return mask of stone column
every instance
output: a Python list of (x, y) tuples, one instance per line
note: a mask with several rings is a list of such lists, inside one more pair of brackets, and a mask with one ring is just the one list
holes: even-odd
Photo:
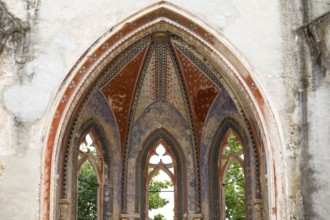
[(254, 209), (256, 216), (256, 220), (263, 220), (263, 204), (262, 199), (254, 199), (253, 204)]
[(71, 201), (67, 199), (61, 199), (59, 202), (59, 220), (70, 220), (71, 206)]

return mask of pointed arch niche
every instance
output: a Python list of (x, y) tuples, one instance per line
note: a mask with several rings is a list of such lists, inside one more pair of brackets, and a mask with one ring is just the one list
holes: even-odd
[[(135, 209), (140, 211), (140, 219), (148, 219), (148, 206), (147, 201), (148, 191), (147, 187), (151, 178), (152, 178), (155, 172), (162, 171), (170, 177), (174, 190), (174, 210), (167, 210), (170, 212), (174, 212), (174, 219), (184, 219), (184, 215), (187, 211), (186, 203), (187, 199), (186, 166), (185, 157), (181, 147), (167, 131), (163, 129), (158, 129), (149, 136), (146, 140), (137, 160), (136, 167), (140, 167), (136, 171), (136, 191), (138, 192), (136, 198), (137, 200)], [(160, 155), (157, 151), (160, 145), (164, 148), (164, 154)], [(156, 156), (161, 157), (160, 161), (154, 160), (151, 159)], [(170, 159), (164, 157), (166, 157), (172, 158)]]
[[(286, 213), (283, 204), (285, 200), (285, 182), (283, 178), (284, 169), (281, 155), (282, 147), (278, 130), (278, 124), (267, 99), (263, 93), (248, 63), (220, 33), (189, 13), (172, 4), (161, 1), (138, 12), (113, 27), (96, 41), (79, 59), (69, 72), (56, 97), (56, 104), (49, 116), (50, 124), (47, 133), (47, 143), (44, 154), (44, 167), (42, 179), (42, 219), (69, 219), (76, 214), (74, 196), (69, 197), (62, 192), (66, 186), (64, 180), (68, 174), (64, 172), (66, 165), (71, 166), (74, 158), (65, 153), (79, 136), (84, 125), (91, 117), (104, 132), (103, 137), (107, 144), (107, 152), (103, 151), (103, 158), (109, 158), (108, 171), (110, 172), (107, 184), (108, 190), (106, 194), (107, 200), (103, 200), (103, 219), (134, 219), (140, 217), (142, 210), (138, 200), (132, 199), (128, 193), (129, 161), (139, 158), (130, 158), (132, 142), (132, 130), (141, 115), (148, 116), (152, 109), (158, 109), (158, 116), (166, 115), (166, 109), (176, 109), (178, 117), (186, 127), (185, 134), (191, 138), (185, 142), (190, 152), (184, 159), (191, 168), (187, 169), (186, 186), (189, 191), (194, 190), (193, 196), (188, 195), (182, 207), (182, 218), (195, 219), (211, 219), (209, 205), (210, 201), (209, 192), (211, 179), (214, 171), (207, 168), (207, 154), (216, 147), (210, 143), (206, 145), (204, 140), (217, 140), (216, 134), (207, 132), (208, 123), (214, 119), (209, 115), (222, 107), (218, 101), (225, 96), (229, 98), (239, 122), (239, 128), (245, 131), (237, 134), (248, 137), (249, 143), (243, 149), (253, 148), (255, 154), (250, 159), (257, 164), (256, 172), (260, 174), (250, 176), (261, 185), (252, 184), (251, 193), (260, 190), (260, 196), (247, 196), (254, 205), (250, 209), (254, 219), (279, 219)], [(156, 120), (156, 127), (161, 128), (167, 119)], [(171, 91), (166, 82), (177, 86)], [(167, 143), (171, 151), (175, 152), (175, 146)], [(189, 81), (189, 77), (197, 80), (199, 82)], [(150, 70), (154, 76), (148, 78)], [(135, 204), (128, 203), (133, 200)], [(201, 91), (202, 87), (208, 88)], [(217, 113), (214, 117), (221, 116)]]
[(209, 219), (263, 219), (261, 213), (254, 212), (252, 204), (255, 202), (261, 202), (262, 199), (261, 192), (258, 156), (254, 150), (253, 143), (246, 131), (243, 124), (230, 117), (226, 117), (221, 123), (216, 132), (210, 148), (208, 157), (209, 183), (209, 198), (210, 212)]

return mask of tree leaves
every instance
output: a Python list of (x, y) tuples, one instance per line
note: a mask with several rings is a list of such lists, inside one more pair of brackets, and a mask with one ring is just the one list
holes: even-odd
[(163, 207), (170, 202), (166, 199), (161, 198), (160, 195), (161, 190), (166, 189), (167, 189), (172, 186), (173, 186), (172, 182), (165, 180), (164, 182), (158, 181), (154, 179), (160, 173), (157, 173), (151, 180), (149, 184), (149, 190), (148, 197), (149, 205), (148, 209), (150, 210), (157, 209)]
[(154, 216), (153, 220), (166, 220), (166, 219), (162, 214), (158, 214)]
[(78, 220), (96, 220), (97, 218), (97, 193), (98, 183), (95, 171), (94, 172), (93, 166), (89, 163), (91, 162), (86, 161), (82, 166), (80, 171), (78, 175)]
[[(245, 189), (244, 174), (241, 164), (235, 159), (230, 162), (229, 168), (228, 166), (225, 176), (225, 179), (223, 185), (224, 188), (225, 204), (226, 219), (235, 220), (241, 220), (245, 219), (245, 192), (244, 187)], [(236, 135), (232, 134), (229, 139), (225, 154), (229, 155), (230, 154), (238, 152), (242, 150), (241, 144), (236, 140)]]
[[(160, 193), (160, 192), (173, 186), (173, 183), (170, 181), (165, 180), (165, 181), (162, 182), (162, 181), (155, 180), (155, 177), (159, 175), (159, 172), (157, 172), (153, 177), (150, 182), (149, 184), (148, 195), (148, 201), (149, 205), (148, 209), (151, 210), (161, 208), (168, 204), (170, 200), (161, 198)], [(166, 219), (162, 214), (158, 214), (154, 216), (153, 220), (166, 220)]]

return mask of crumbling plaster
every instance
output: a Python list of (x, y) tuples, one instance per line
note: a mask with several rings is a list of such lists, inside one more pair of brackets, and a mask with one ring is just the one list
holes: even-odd
[[(156, 1), (148, 1), (144, 0), (136, 2), (126, 1), (59, 0), (23, 1), (2, 0), (13, 15), (30, 25), (29, 34), (25, 54), (25, 65), (17, 64), (12, 43), (9, 39), (0, 58), (0, 90), (1, 94), (0, 101), (0, 161), (4, 170), (0, 174), (0, 214), (5, 219), (38, 219), (39, 182), (43, 148), (45, 144), (44, 136), (50, 119), (54, 101), (61, 90), (61, 84), (69, 70), (81, 54), (104, 32), (132, 13)], [(290, 157), (286, 165), (292, 169), (286, 174), (294, 176), (287, 181), (288, 189), (300, 174), (296, 166), (297, 148), (299, 144), (297, 139), (301, 113), (299, 100), (294, 95), (299, 78), (294, 70), (298, 70), (298, 58), (294, 58), (295, 34), (289, 33), (300, 25), (290, 23), (287, 30), (282, 31), (283, 14), (287, 6), (281, 1), (268, 1), (256, 0), (248, 2), (222, 0), (212, 1), (206, 4), (203, 0), (185, 1), (170, 1), (195, 14), (207, 23), (220, 30), (246, 58), (255, 70), (255, 79), (260, 85), (272, 107), (276, 117), (283, 123), (283, 139), (289, 144), (284, 156)], [(310, 151), (313, 160), (311, 164), (315, 170), (326, 170), (326, 164), (329, 160), (326, 146), (329, 141), (329, 103), (325, 102), (329, 91), (329, 84), (325, 84), (311, 92), (309, 98), (311, 105), (309, 110), (311, 125), (309, 130), (316, 130), (321, 122), (325, 132), (312, 132), (309, 140), (312, 145), (319, 143), (321, 147)], [(321, 216), (326, 216), (328, 211), (322, 204), (327, 204), (327, 194), (322, 190), (328, 190), (330, 184), (321, 173), (315, 173), (315, 177), (320, 183), (320, 189), (312, 197)], [(299, 187), (295, 193), (292, 188), (293, 195), (297, 197), (289, 210), (302, 208), (294, 206), (299, 198)], [(325, 10), (327, 5), (323, 4), (315, 13), (315, 18)], [(288, 215), (296, 218), (300, 217), (288, 211)], [(286, 16), (299, 15), (288, 11)]]

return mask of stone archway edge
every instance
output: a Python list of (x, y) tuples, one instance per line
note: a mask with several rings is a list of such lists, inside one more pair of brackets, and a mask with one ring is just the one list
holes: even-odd
[[(51, 119), (47, 134), (47, 144), (44, 154), (44, 168), (42, 176), (41, 205), (41, 216), (46, 220), (51, 219), (53, 214), (52, 205), (54, 197), (53, 192), (55, 176), (53, 173), (58, 148), (61, 142), (60, 139), (63, 135), (72, 113), (75, 109), (79, 95), (87, 88), (90, 81), (89, 77), (98, 67), (100, 63), (121, 45), (125, 45), (125, 40), (132, 36), (133, 31), (145, 28), (156, 22), (165, 21), (172, 22), (177, 26), (195, 35), (204, 45), (213, 50), (213, 55), (222, 60), (226, 65), (226, 69), (233, 73), (232, 80), (234, 82), (245, 91), (246, 98), (251, 101), (251, 107), (254, 114), (262, 129), (265, 133), (265, 143), (269, 146), (267, 158), (269, 170), (269, 176), (274, 176), (272, 166), (274, 162), (274, 157), (280, 157), (281, 153), (281, 149), (273, 152), (273, 148), (281, 143), (275, 116), (271, 109), (269, 102), (265, 99), (259, 84), (253, 77), (253, 70), (241, 56), (237, 55), (237, 50), (217, 31), (207, 25), (191, 14), (167, 2), (162, 1), (146, 8), (134, 14), (116, 25), (97, 40), (78, 60), (69, 72), (56, 95), (54, 102), (57, 107), (52, 110), (50, 114)], [(277, 205), (279, 197), (272, 192), (270, 198), (273, 199), (271, 207)], [(265, 131), (269, 129), (276, 134), (270, 135)], [(276, 177), (276, 181), (283, 181), (280, 177)], [(277, 184), (278, 187), (283, 184)]]

